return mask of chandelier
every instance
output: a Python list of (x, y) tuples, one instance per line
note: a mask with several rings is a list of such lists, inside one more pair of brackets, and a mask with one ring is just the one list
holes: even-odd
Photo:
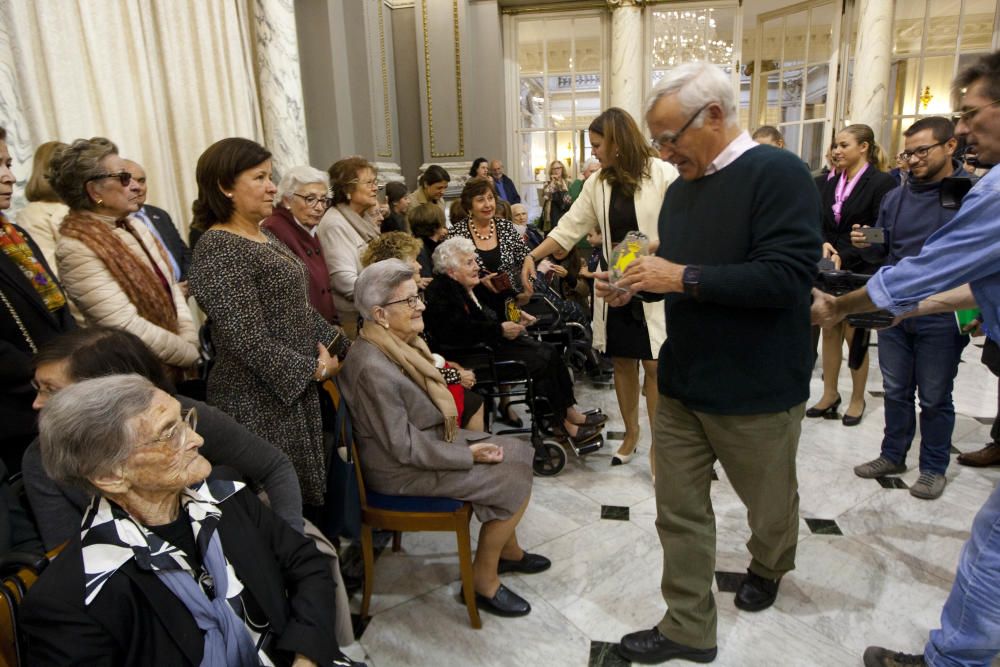
[(726, 65), (732, 62), (733, 42), (718, 38), (717, 25), (713, 8), (703, 10), (667, 11), (657, 11), (653, 13), (653, 37), (652, 42), (653, 68), (671, 67), (682, 63), (696, 61), (706, 61), (717, 64)]

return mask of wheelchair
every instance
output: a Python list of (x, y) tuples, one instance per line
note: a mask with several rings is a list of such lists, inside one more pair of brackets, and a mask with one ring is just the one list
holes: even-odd
[[(538, 476), (555, 476), (564, 469), (568, 457), (562, 442), (567, 442), (578, 457), (600, 450), (605, 444), (603, 433), (578, 446), (567, 440), (556, 432), (555, 416), (547, 397), (536, 395), (533, 381), (524, 362), (515, 360), (497, 360), (494, 349), (484, 343), (466, 347), (437, 346), (437, 351), (447, 358), (454, 360), (476, 373), (477, 382), (473, 389), (484, 398), (485, 430), (498, 435), (528, 435), (535, 451), (533, 469)], [(498, 404), (505, 401), (512, 405), (524, 405), (529, 412), (529, 426), (492, 431), (492, 420)]]

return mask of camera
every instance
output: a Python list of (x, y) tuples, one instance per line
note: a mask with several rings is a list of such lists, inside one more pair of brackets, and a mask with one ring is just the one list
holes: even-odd
[[(838, 297), (865, 286), (871, 276), (863, 274), (858, 274), (843, 270), (820, 270), (817, 275), (815, 286), (822, 291), (832, 295)], [(886, 328), (892, 325), (894, 316), (887, 311), (882, 310), (873, 312), (848, 315), (846, 320), (851, 326), (856, 328), (875, 329)]]

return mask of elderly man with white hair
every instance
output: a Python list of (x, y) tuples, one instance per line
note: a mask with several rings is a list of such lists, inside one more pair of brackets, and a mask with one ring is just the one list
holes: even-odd
[(623, 636), (619, 652), (633, 662), (652, 663), (678, 658), (707, 663), (715, 659), (717, 612), (711, 588), (715, 566), (715, 522), (710, 495), (711, 472), (717, 458), (748, 511), (751, 563), (735, 598), (737, 608), (753, 613), (773, 604), (781, 577), (794, 568), (798, 531), (796, 452), (812, 366), (809, 314), (811, 281), (819, 258), (819, 200), (803, 161), (787, 151), (757, 144), (738, 126), (735, 90), (728, 74), (708, 63), (690, 63), (673, 68), (654, 90), (645, 116), (660, 156), (676, 166), (681, 176), (666, 192), (659, 220), (659, 246), (656, 255), (635, 260), (614, 287), (599, 281), (597, 287), (611, 305), (621, 305), (636, 297), (665, 299), (668, 336), (659, 354), (658, 401), (653, 433), (656, 476), (657, 526), (664, 554), (662, 592), (669, 609), (656, 627)]
[(309, 300), (313, 308), (332, 324), (339, 323), (330, 288), (329, 274), (317, 233), (319, 223), (329, 205), (329, 177), (327, 173), (307, 165), (301, 165), (290, 168), (278, 184), (273, 212), (262, 224), (297, 255), (305, 264), (309, 274)]

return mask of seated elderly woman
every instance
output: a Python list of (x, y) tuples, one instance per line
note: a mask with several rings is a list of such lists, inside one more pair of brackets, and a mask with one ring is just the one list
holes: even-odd
[[(171, 395), (175, 392), (159, 361), (137, 337), (124, 331), (95, 327), (66, 333), (42, 345), (35, 357), (34, 385), (38, 388), (33, 408), (40, 411), (56, 393), (79, 381), (113, 374), (140, 374)], [(196, 409), (200, 417), (199, 434), (205, 439), (201, 453), (214, 465), (222, 465), (233, 469), (255, 486), (266, 492), (272, 509), (300, 533), (303, 526), (301, 493), (295, 471), (287, 457), (268, 442), (255, 435), (219, 409), (185, 396), (174, 395), (184, 409)], [(91, 499), (82, 490), (58, 484), (45, 473), (37, 438), (25, 452), (22, 466), (25, 488), (47, 549), (54, 549), (78, 532), (81, 520)]]
[(173, 367), (177, 373), (196, 364), (200, 357), (196, 328), (183, 291), (176, 281), (165, 249), (144, 224), (137, 223), (128, 217), (139, 209), (140, 187), (129, 172), (114, 143), (104, 138), (97, 137), (90, 139), (79, 139), (55, 152), (49, 164), (51, 186), (71, 210), (61, 224), (56, 249), (58, 272), (64, 287), (87, 324), (122, 329), (137, 335), (164, 363)]
[[(479, 283), (479, 266), (476, 260), (476, 248), (470, 240), (456, 236), (444, 242), (434, 251), (435, 277), (425, 291), (428, 334), (433, 346), (469, 347), (483, 342), (492, 347), (497, 360), (516, 360), (525, 363), (534, 383), (535, 393), (546, 398), (555, 415), (555, 429), (577, 445), (595, 439), (607, 418), (601, 413), (585, 415), (576, 409), (572, 379), (563, 359), (553, 346), (525, 335), (525, 326), (534, 319), (523, 313), (521, 322), (499, 321), (491, 309), (481, 306), (473, 290)], [(461, 362), (471, 366), (477, 365), (471, 358), (465, 358), (456, 352), (449, 352)]]
[(341, 375), (341, 387), (354, 421), (355, 436), (367, 486), (378, 492), (395, 495), (446, 496), (470, 502), (482, 524), (473, 569), (477, 604), (481, 610), (506, 616), (518, 616), (530, 613), (530, 604), (501, 584), (497, 572), (537, 573), (551, 566), (545, 557), (527, 553), (518, 545), (515, 529), (529, 501), (532, 482), (533, 449), (526, 442), (459, 429), (455, 404), (432, 360), (432, 355), (419, 335), (423, 329), (423, 309), (411, 268), (408, 263), (390, 258), (363, 269), (355, 286), (355, 300), (366, 322)]
[(54, 395), (40, 414), (41, 456), (47, 473), (59, 483), (75, 485), (94, 496), (79, 532), (47, 569), (25, 599), (20, 616), (30, 664), (171, 665), (356, 665), (341, 653), (334, 637), (334, 586), (327, 563), (311, 541), (294, 531), (259, 501), (243, 484), (212, 475), (211, 465), (199, 452), (203, 438), (196, 432), (197, 414), (138, 375), (115, 375), (78, 382)]
[(275, 195), (275, 203), (272, 213), (261, 225), (263, 229), (269, 231), (290, 249), (305, 265), (309, 274), (308, 288), (310, 305), (332, 325), (339, 322), (330, 287), (329, 274), (317, 233), (319, 223), (328, 208), (329, 177), (326, 173), (308, 165), (291, 167), (280, 180)]

